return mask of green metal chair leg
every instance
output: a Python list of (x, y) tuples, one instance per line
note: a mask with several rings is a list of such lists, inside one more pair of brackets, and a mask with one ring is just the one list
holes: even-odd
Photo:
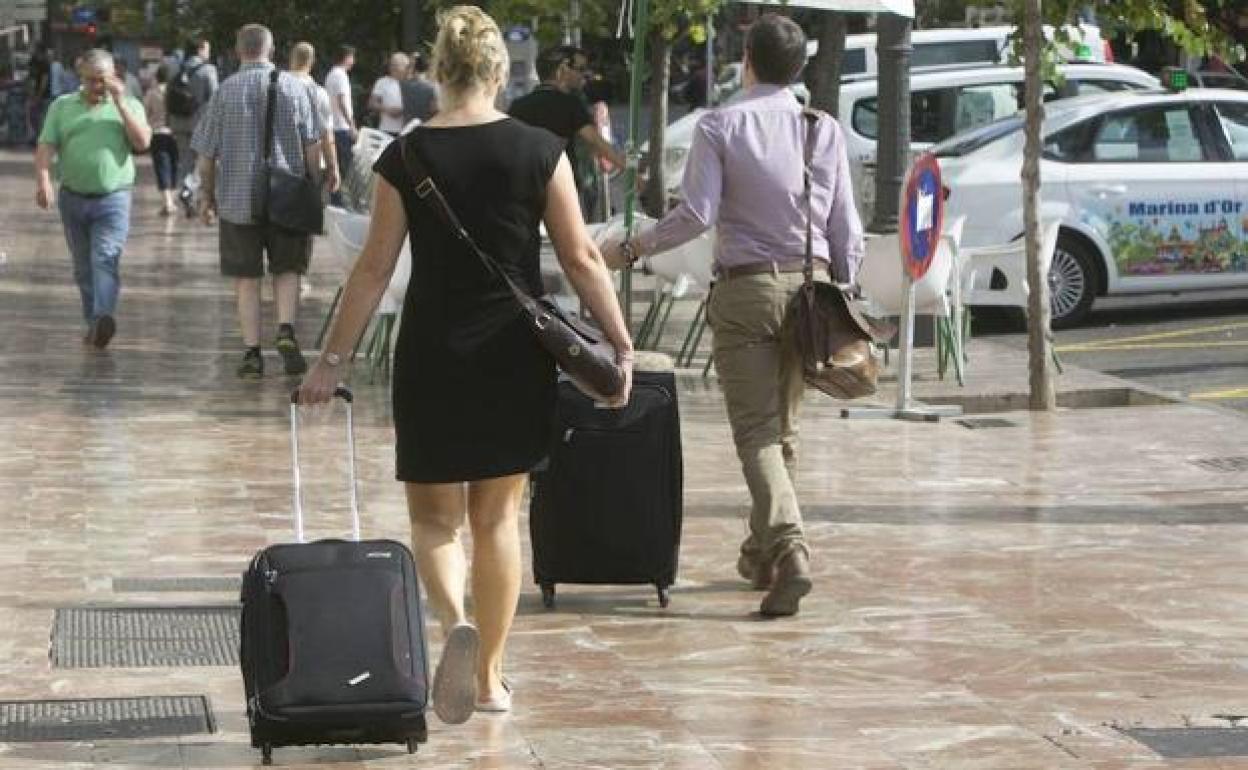
[(711, 368), (714, 362), (714, 356), (713, 351), (708, 357), (702, 373), (703, 378), (708, 377)]
[(709, 323), (705, 313), (700, 320), (689, 351), (686, 366), (691, 365), (696, 357), (702, 337)]
[(644, 348), (644, 344), (650, 328), (654, 322), (654, 318), (657, 314), (659, 307), (659, 300), (656, 296), (656, 300), (651, 303), (641, 321), (634, 336), (634, 343), (639, 348)]
[(666, 304), (654, 330), (653, 337), (651, 341), (651, 348), (655, 350), (659, 350), (662, 340), (662, 336), (672, 311), (677, 301), (675, 297), (669, 294)]
[(316, 341), (315, 346), (318, 350), (321, 348), (325, 337), (343, 293), (344, 288), (341, 284), (337, 289), (319, 332)]
[(691, 364), (693, 359), (693, 353), (691, 349), (695, 335), (700, 335), (706, 309), (706, 300), (704, 299), (699, 305), (691, 322), (676, 358), (677, 366), (687, 366)]

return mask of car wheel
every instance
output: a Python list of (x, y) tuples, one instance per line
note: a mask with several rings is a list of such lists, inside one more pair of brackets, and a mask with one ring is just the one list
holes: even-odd
[(1054, 328), (1068, 328), (1076, 324), (1086, 316), (1092, 306), (1096, 293), (1096, 283), (1097, 275), (1092, 257), (1085, 245), (1074, 238), (1063, 234), (1059, 236), (1048, 276), (1050, 297), (1051, 323)]

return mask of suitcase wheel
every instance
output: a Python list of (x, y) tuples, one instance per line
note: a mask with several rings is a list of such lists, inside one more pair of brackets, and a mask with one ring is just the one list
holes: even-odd
[(543, 606), (548, 609), (552, 609), (555, 604), (555, 584), (551, 583), (544, 583), (540, 585)]
[(407, 741), (407, 752), (410, 754), (415, 754), (417, 751), (419, 746), (419, 742), (416, 738), (412, 738)]
[(658, 596), (659, 606), (662, 608), (667, 608), (670, 603), (670, 593), (668, 587), (656, 586)]
[(272, 752), (273, 750), (273, 745), (269, 743), (265, 743), (261, 745), (262, 757), (262, 765), (269, 766), (273, 764)]

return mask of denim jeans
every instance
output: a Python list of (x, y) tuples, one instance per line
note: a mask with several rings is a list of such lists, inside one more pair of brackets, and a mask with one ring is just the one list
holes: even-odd
[[(350, 130), (335, 130), (334, 134), (338, 168), (343, 185), (345, 184), (352, 165), (353, 157), (353, 142)], [(340, 191), (331, 194), (331, 203), (336, 206), (343, 206), (344, 195)]]
[(58, 198), (58, 204), (66, 238), (73, 261), (74, 277), (80, 291), (84, 318), (89, 325), (102, 315), (115, 315), (120, 286), (119, 262), (128, 234), (130, 220), (131, 190), (123, 189), (97, 197), (80, 195), (61, 187)]
[(158, 189), (162, 191), (175, 189), (178, 185), (177, 171), (179, 162), (179, 152), (176, 141), (172, 134), (158, 133), (152, 135), (151, 146), (151, 153)]

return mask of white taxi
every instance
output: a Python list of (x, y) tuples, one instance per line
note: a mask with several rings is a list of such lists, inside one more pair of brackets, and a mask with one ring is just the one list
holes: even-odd
[[(957, 133), (1016, 113), (1022, 105), (1024, 68), (994, 65), (961, 65), (914, 71), (911, 76), (911, 139), (913, 152), (919, 152)], [(872, 212), (878, 129), (878, 80), (872, 77), (841, 83), (838, 118), (844, 130), (854, 183), (855, 199), (865, 219)], [(1045, 102), (1086, 94), (1135, 89), (1156, 89), (1161, 85), (1156, 78), (1138, 69), (1123, 65), (1088, 63), (1059, 64), (1060, 83), (1046, 83), (1044, 95)], [(665, 137), (665, 181), (672, 195), (677, 197), (695, 127), (705, 110), (696, 110), (669, 125)]]
[[(1248, 92), (1194, 88), (1184, 92), (1128, 91), (1076, 98), (1047, 104), (1041, 172), (1044, 217), (1060, 219), (1061, 229), (1049, 277), (1054, 327), (1072, 326), (1085, 316), (1097, 296), (1187, 291), (1248, 286)], [(1020, 174), (1024, 139), (1020, 114), (956, 136), (934, 147), (947, 191), (946, 217), (967, 216), (961, 242), (968, 247), (1002, 244), (1022, 237), (1023, 227)]]

